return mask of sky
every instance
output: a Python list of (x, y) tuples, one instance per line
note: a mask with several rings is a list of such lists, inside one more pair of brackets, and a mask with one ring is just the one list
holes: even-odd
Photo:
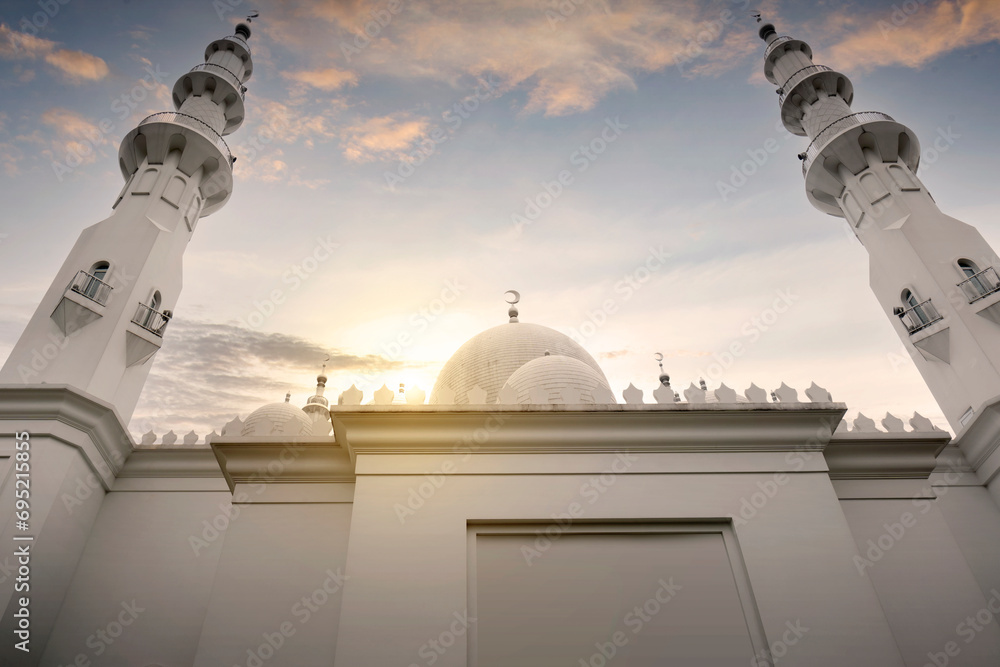
[(368, 399), (382, 384), (432, 387), (440, 367), (466, 339), (507, 319), (506, 290), (520, 291), (520, 320), (549, 326), (577, 339), (599, 362), (618, 396), (632, 382), (648, 397), (657, 385), (657, 352), (677, 391), (704, 377), (709, 386), (777, 388), (783, 382), (801, 392), (814, 382), (848, 405), (848, 417), (923, 414), (945, 429), (948, 425), (868, 285), (868, 255), (843, 220), (819, 212), (806, 201), (798, 154), (809, 142), (780, 127), (774, 86), (765, 81), (754, 10), (812, 47), (815, 61), (848, 74), (855, 87), (854, 111), (881, 111), (910, 126), (923, 141), (920, 175), (944, 212), (977, 227), (993, 248), (1000, 248), (998, 92), (1000, 1), (868, 2), (513, 0), (354, 0), (343, 2), (212, 0), (89, 2), (82, 0), (1, 1), (0, 6), (0, 302), (0, 360), (5, 359), (82, 229), (107, 217), (123, 182), (115, 157), (121, 138), (147, 114), (172, 109), (169, 92), (178, 76), (203, 61), (204, 48), (253, 10), (253, 76), (247, 83), (247, 122), (226, 140), (236, 158), (234, 195), (223, 209), (202, 220), (184, 256), (184, 288), (129, 429), (134, 433), (206, 433), (289, 393), (299, 406), (314, 392), (316, 373), (328, 356), (329, 396), (356, 384)]

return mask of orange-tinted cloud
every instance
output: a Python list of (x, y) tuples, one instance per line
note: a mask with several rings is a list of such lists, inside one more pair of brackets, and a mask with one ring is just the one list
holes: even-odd
[(407, 159), (407, 155), (426, 134), (430, 124), (427, 119), (414, 117), (400, 113), (368, 119), (360, 123), (343, 129), (341, 133), (344, 156), (351, 161), (364, 162), (375, 160), (384, 160)]
[(844, 70), (869, 69), (880, 66), (896, 65), (919, 67), (937, 57), (957, 49), (1000, 40), (1000, 3), (995, 0), (944, 0), (919, 5), (908, 15), (901, 8), (904, 3), (868, 16), (866, 20), (852, 27), (851, 32), (831, 48), (829, 62)]
[(8, 176), (12, 177), (20, 174), (20, 164), (24, 157), (23, 152), (16, 146), (12, 143), (6, 142), (0, 142), (0, 169)]
[(72, 168), (80, 165), (94, 162), (99, 148), (105, 145), (110, 145), (110, 137), (95, 124), (76, 112), (62, 108), (50, 108), (41, 115), (42, 122), (52, 127), (55, 135), (51, 142), (49, 151), (45, 151), (54, 161)]
[(69, 81), (75, 83), (101, 80), (108, 75), (109, 69), (105, 61), (99, 57), (80, 51), (59, 48), (56, 42), (13, 30), (5, 24), (0, 24), (0, 58), (11, 60), (19, 59), (36, 60), (41, 59), (56, 69)]
[(353, 72), (332, 67), (322, 69), (282, 73), (285, 77), (299, 83), (325, 91), (333, 91), (345, 86), (352, 86), (357, 84), (358, 76)]
[(109, 70), (105, 61), (98, 57), (79, 51), (60, 50), (47, 54), (44, 59), (47, 63), (57, 68), (70, 80), (79, 82), (100, 80), (107, 76)]
[(711, 3), (688, 0), (626, 0), (612, 4), (601, 0), (586, 0), (560, 3), (519, 0), (485, 3), (472, 0), (403, 0), (399, 11), (391, 14), (387, 0), (324, 1), (287, 0), (281, 5), (285, 13), (271, 20), (266, 29), (273, 38), (290, 47), (308, 50), (313, 58), (318, 44), (325, 44), (325, 59), (332, 68), (348, 64), (361, 75), (392, 76), (404, 79), (435, 79), (453, 84), (462, 78), (492, 75), (502, 81), (501, 92), (517, 89), (528, 92), (524, 112), (558, 116), (589, 110), (612, 90), (633, 88), (635, 75), (676, 65), (694, 65), (681, 71), (688, 75), (715, 75), (746, 61), (741, 57), (755, 46), (754, 30), (740, 4), (721, 0)]

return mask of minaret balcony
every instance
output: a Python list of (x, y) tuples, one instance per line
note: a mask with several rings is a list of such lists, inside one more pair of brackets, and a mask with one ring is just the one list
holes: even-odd
[(154, 309), (147, 305), (140, 302), (135, 314), (132, 319), (132, 322), (147, 331), (152, 333), (158, 337), (162, 338), (165, 328), (169, 321), (170, 317)]
[(171, 152), (177, 151), (181, 155), (175, 167), (185, 174), (193, 174), (200, 168), (204, 169), (201, 187), (203, 202), (201, 217), (211, 214), (223, 206), (232, 193), (232, 165), (234, 160), (227, 144), (218, 132), (196, 116), (180, 112), (159, 112), (146, 117), (123, 139), (119, 149), (119, 165), (123, 176), (126, 180), (144, 164), (164, 164)]
[(101, 306), (105, 306), (114, 287), (86, 271), (80, 270), (68, 287), (70, 291), (77, 293)]
[(908, 332), (911, 336), (929, 327), (933, 324), (943, 319), (943, 317), (932, 304), (930, 298), (926, 300), (897, 313)]
[(202, 71), (206, 71), (226, 79), (239, 93), (241, 99), (245, 99), (246, 88), (243, 83), (236, 74), (224, 66), (212, 63), (202, 63), (192, 68), (190, 72)]
[(798, 155), (803, 161), (802, 170), (804, 177), (808, 172), (810, 167), (815, 160), (834, 139), (851, 129), (870, 123), (884, 121), (895, 123), (894, 119), (890, 116), (881, 112), (865, 111), (851, 114), (834, 121), (825, 127), (817, 134), (804, 152)]
[(788, 77), (784, 83), (779, 87), (777, 91), (779, 95), (779, 108), (783, 103), (789, 93), (793, 91), (796, 86), (808, 77), (813, 74), (821, 72), (833, 72), (831, 68), (821, 65), (812, 65), (801, 68)]
[(140, 302), (134, 315), (126, 330), (126, 363), (129, 367), (144, 363), (158, 351), (162, 345), (162, 339), (165, 328), (170, 319), (169, 315), (160, 312), (145, 304)]
[(209, 125), (200, 119), (192, 115), (178, 112), (159, 112), (146, 117), (137, 125), (141, 126), (152, 123), (171, 122), (193, 128), (214, 144), (221, 151), (229, 166), (233, 163), (231, 151), (222, 136)]
[(970, 304), (974, 303), (996, 292), (1000, 291), (1000, 281), (994, 267), (988, 267), (957, 284), (964, 294)]
[(81, 270), (76, 275), (67, 288), (63, 296), (51, 315), (51, 319), (57, 324), (64, 335), (70, 335), (104, 315), (105, 308), (113, 288), (107, 283), (86, 271)]
[(240, 44), (250, 53), (250, 48), (247, 41), (243, 37), (239, 35), (234, 34), (225, 37), (225, 39), (236, 42)]

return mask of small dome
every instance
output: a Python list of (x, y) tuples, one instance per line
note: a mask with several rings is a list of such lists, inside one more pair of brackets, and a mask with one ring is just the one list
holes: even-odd
[(313, 428), (313, 423), (309, 416), (301, 409), (287, 402), (266, 404), (252, 412), (244, 422), (241, 432), (241, 436), (296, 435), (311, 435)]
[(604, 376), (582, 361), (571, 357), (559, 355), (546, 355), (528, 362), (513, 373), (506, 382), (501, 392), (516, 391), (516, 404), (525, 404), (558, 402), (572, 404), (596, 404), (594, 390), (598, 387), (602, 387), (606, 390), (605, 395), (613, 395)]
[(486, 391), (485, 403), (492, 404), (497, 402), (499, 392), (512, 373), (530, 361), (540, 358), (547, 352), (575, 359), (592, 369), (606, 386), (607, 382), (599, 365), (583, 347), (564, 334), (541, 325), (521, 322), (508, 322), (477, 334), (458, 349), (443, 367), (432, 390), (430, 404), (441, 403), (442, 389), (448, 388), (454, 391), (454, 403), (460, 405), (469, 403), (468, 392), (477, 385)]

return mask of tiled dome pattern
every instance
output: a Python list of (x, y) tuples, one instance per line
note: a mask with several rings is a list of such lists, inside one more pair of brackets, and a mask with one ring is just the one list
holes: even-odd
[(311, 419), (303, 410), (289, 403), (282, 402), (265, 405), (251, 413), (243, 424), (241, 431), (241, 436), (280, 435), (311, 435), (313, 426)]
[(511, 375), (525, 363), (543, 356), (547, 350), (553, 355), (561, 355), (577, 359), (593, 369), (606, 386), (608, 382), (598, 364), (584, 348), (565, 335), (547, 327), (531, 323), (514, 322), (500, 325), (487, 330), (473, 337), (459, 348), (444, 366), (438, 377), (431, 395), (430, 404), (436, 404), (442, 388), (451, 388), (455, 393), (454, 403), (459, 405), (468, 404), (468, 391), (478, 385), (486, 391), (486, 404), (496, 403), (500, 389)]
[(610, 395), (611, 391), (604, 376), (582, 361), (571, 357), (559, 355), (549, 355), (529, 361), (514, 372), (505, 383), (503, 392), (513, 390), (516, 394), (516, 403), (522, 405), (529, 404), (557, 402), (573, 404), (596, 404), (594, 389), (602, 385)]

